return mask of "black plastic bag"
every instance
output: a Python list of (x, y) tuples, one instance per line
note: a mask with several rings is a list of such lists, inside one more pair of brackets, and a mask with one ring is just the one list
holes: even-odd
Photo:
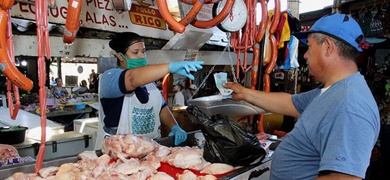
[(196, 106), (190, 105), (187, 109), (188, 115), (192, 121), (200, 126), (201, 130), (204, 135), (206, 140), (203, 156), (206, 161), (213, 163), (225, 163), (234, 166), (246, 166), (261, 161), (265, 157), (266, 153), (256, 136), (250, 133), (235, 120), (227, 116), (219, 114), (209, 117)]

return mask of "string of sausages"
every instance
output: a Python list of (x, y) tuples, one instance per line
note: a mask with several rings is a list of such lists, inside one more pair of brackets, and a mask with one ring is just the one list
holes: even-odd
[[(10, 115), (11, 119), (15, 120), (18, 113), (18, 111), (20, 107), (20, 99), (19, 90), (18, 86), (13, 83), (12, 78), (7, 78), (7, 100), (9, 107)], [(10, 19), (10, 9), (9, 9), (5, 12), (7, 12), (7, 16), (6, 31), (6, 41), (9, 59), (9, 63), (13, 66), (15, 65), (14, 53), (14, 49), (12, 35), (12, 27)], [(20, 77), (24, 77), (16, 68), (12, 68)], [(13, 100), (15, 100), (15, 104), (14, 102)], [(3, 11), (2, 14), (4, 13)]]
[[(270, 24), (269, 28), (267, 29), (268, 19), (267, 2), (264, 0), (260, 0), (261, 10), (262, 14), (262, 18), (258, 27), (257, 32), (255, 27), (256, 23), (256, 9), (255, 9), (257, 1), (247, 0), (246, 3), (248, 11), (248, 18), (246, 24), (241, 31), (233, 32), (230, 41), (230, 43), (237, 55), (236, 76), (239, 77), (240, 71), (245, 73), (251, 70), (251, 84), (250, 88), (255, 90), (258, 80), (258, 72), (260, 61), (260, 44), (264, 37), (267, 30), (268, 30), (269, 46), (271, 46), (271, 50), (270, 55), (271, 57), (269, 62), (261, 62), (267, 65), (265, 69), (265, 73), (263, 76), (263, 91), (270, 92), (270, 74), (275, 67), (276, 63), (277, 51), (278, 43), (276, 42), (274, 34), (278, 25), (280, 17), (280, 4), (279, 0), (275, 0), (274, 15)], [(259, 132), (264, 132), (263, 122), (264, 114), (260, 114), (257, 121), (257, 128)], [(247, 52), (252, 48), (253, 52), (252, 65), (248, 66), (247, 63)], [(240, 55), (242, 53), (244, 54), (242, 63)], [(251, 122), (254, 116), (249, 116), (248, 118)]]
[(159, 8), (161, 15), (164, 20), (168, 25), (170, 29), (178, 33), (183, 33), (185, 30), (187, 25), (191, 24), (196, 27), (204, 29), (210, 28), (216, 26), (224, 20), (228, 15), (231, 11), (234, 4), (235, 0), (227, 0), (226, 4), (219, 14), (213, 18), (209, 20), (201, 21), (203, 20), (197, 20), (196, 17), (199, 12), (204, 4), (216, 3), (222, 0), (198, 0), (194, 1), (188, 0), (179, 0), (186, 4), (193, 5), (193, 6), (187, 15), (178, 22), (174, 18), (171, 14), (169, 10), (167, 5), (166, 0), (157, 0), (157, 4)]
[[(280, 18), (280, 2), (279, 0), (275, 0), (274, 14), (272, 18), (271, 24), (269, 30), (269, 36), (268, 36), (271, 48), (271, 53), (269, 63), (267, 64), (263, 78), (263, 91), (268, 92), (270, 92), (270, 83), (271, 85), (270, 75), (275, 67), (276, 65), (276, 60), (278, 52), (278, 42), (277, 42), (274, 34), (277, 28)], [(264, 132), (263, 122), (264, 116), (262, 113), (259, 117), (257, 124), (257, 127), (260, 132)]]
[(48, 20), (48, 1), (45, 0), (41, 1), (37, 0), (35, 3), (35, 14), (37, 29), (36, 28), (37, 33), (38, 57), (38, 72), (39, 94), (39, 98), (41, 121), (41, 141), (36, 161), (35, 170), (37, 174), (42, 167), (44, 156), (46, 140), (46, 92), (45, 84), (46, 80), (46, 74), (45, 55), (46, 53), (46, 60), (50, 59), (50, 45), (49, 41)]
[(10, 115), (11, 119), (15, 120), (18, 113), (20, 107), (20, 103), (19, 88), (27, 91), (32, 89), (33, 85), (32, 81), (21, 73), (15, 66), (14, 53), (13, 43), (12, 36), (12, 27), (10, 19), (10, 10), (14, 3), (14, 0), (10, 0), (8, 1), (0, 1), (0, 69), (7, 78), (7, 100), (9, 107)]
[[(252, 65), (248, 66), (247, 59), (249, 50), (253, 47), (255, 43), (258, 43), (255, 38), (256, 30), (256, 8), (257, 0), (246, 0), (245, 2), (247, 10), (248, 10), (248, 17), (245, 25), (241, 30), (234, 32), (231, 33), (230, 44), (234, 51), (237, 55), (236, 70), (236, 77), (239, 77), (239, 75), (241, 71), (246, 73), (247, 72), (251, 69), (254, 64), (252, 62)], [(243, 54), (243, 60), (241, 60), (241, 54)]]

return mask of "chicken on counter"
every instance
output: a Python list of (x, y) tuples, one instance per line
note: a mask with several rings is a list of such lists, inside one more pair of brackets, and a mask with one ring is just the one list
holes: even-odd
[[(196, 147), (168, 147), (161, 145), (154, 141), (138, 136), (129, 134), (125, 135), (117, 135), (104, 139), (102, 152), (106, 153), (98, 157), (95, 151), (85, 151), (78, 155), (78, 162), (74, 163), (67, 163), (63, 164), (59, 167), (50, 166), (41, 169), (38, 174), (22, 172), (17, 172), (6, 180), (33, 179), (54, 179), (58, 180), (79, 179), (118, 179), (123, 180), (127, 179), (142, 180), (157, 180), (162, 179), (166, 180), (173, 179), (190, 180), (217, 179), (214, 175), (226, 173), (235, 169), (231, 166), (226, 164), (206, 162), (203, 158), (203, 150)], [(167, 163), (173, 167), (182, 169), (182, 173), (173, 175), (168, 172), (164, 172), (161, 168), (161, 163)]]

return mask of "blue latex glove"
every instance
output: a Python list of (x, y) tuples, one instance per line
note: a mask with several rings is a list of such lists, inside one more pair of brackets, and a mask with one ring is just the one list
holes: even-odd
[(187, 133), (182, 129), (181, 128), (179, 125), (176, 125), (171, 128), (171, 132), (167, 135), (170, 136), (175, 136), (174, 140), (174, 144), (175, 146), (182, 143), (183, 142), (187, 139)]
[(182, 75), (187, 77), (192, 80), (194, 80), (194, 76), (190, 73), (190, 71), (194, 71), (195, 73), (198, 69), (202, 69), (204, 67), (200, 66), (205, 62), (203, 61), (182, 61), (180, 62), (173, 62), (169, 64), (169, 69), (170, 73), (172, 73)]

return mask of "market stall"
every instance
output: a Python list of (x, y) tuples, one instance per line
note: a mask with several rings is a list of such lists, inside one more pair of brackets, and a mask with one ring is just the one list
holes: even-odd
[[(179, 1), (181, 14), (190, 14), (182, 17), (182, 21), (176, 21), (169, 12), (165, 0), (158, 0), (157, 3), (145, 1), (135, 1), (123, 9), (116, 9), (113, 1), (96, 0), (87, 2), (78, 0), (60, 1), (54, 7), (53, 1), (43, 3), (20, 0), (16, 2), (9, 13), (12, 18), (13, 27), (19, 31), (14, 37), (15, 47), (15, 56), (23, 57), (17, 61), (28, 59), (29, 66), (21, 68), (25, 76), (32, 79), (37, 102), (24, 104), (18, 112), (18, 102), (27, 96), (19, 97), (17, 87), (26, 89), (22, 83), (13, 83), (7, 79), (7, 83), (13, 85), (7, 87), (7, 92), (13, 92), (14, 99), (8, 108), (0, 109), (0, 114), (7, 114), (14, 118), (0, 119), (0, 126), (23, 125), (29, 128), (24, 143), (14, 144), (20, 156), (36, 158), (36, 162), (28, 162), (0, 168), (0, 179), (8, 178), (16, 172), (37, 173), (42, 169), (78, 162), (78, 155), (87, 150), (93, 151), (100, 157), (105, 157), (101, 149), (95, 149), (96, 139), (99, 122), (96, 112), (100, 109), (97, 94), (90, 99), (78, 99), (72, 95), (54, 100), (43, 90), (50, 87), (49, 76), (67, 77), (71, 79), (78, 76), (84, 76), (83, 71), (84, 67), (80, 65), (84, 60), (97, 65), (97, 73), (103, 73), (105, 69), (119, 66), (112, 50), (107, 46), (109, 37), (117, 32), (135, 32), (144, 37), (150, 64), (203, 60), (207, 66), (207, 77), (198, 76), (192, 83), (203, 89), (207, 79), (217, 65), (224, 65), (223, 71), (229, 72), (229, 81), (239, 82), (251, 88), (269, 92), (278, 84), (273, 82), (277, 76), (274, 71), (278, 54), (284, 54), (288, 53), (287, 48), (281, 53), (278, 46), (282, 44), (287, 45), (288, 40), (278, 42), (281, 35), (278, 29), (282, 27), (279, 21), (283, 17), (286, 22), (291, 19), (296, 20), (287, 12), (280, 12), (280, 0), (273, 1), (275, 6), (268, 15), (267, 1), (241, 1), (227, 0), (216, 3), (197, 1), (194, 5), (187, 1)], [(251, 131), (250, 135), (257, 131), (255, 142), (260, 144), (268, 153), (256, 163), (235, 166), (233, 171), (217, 178), (222, 179), (268, 179), (273, 150), (279, 141), (269, 134), (261, 134), (268, 129), (263, 127), (265, 111), (248, 103), (234, 101), (230, 99), (211, 99), (216, 96), (209, 96), (192, 101), (192, 105), (198, 106), (210, 116), (217, 114), (238, 117)], [(173, 107), (172, 111), (178, 123), (188, 134), (188, 140), (179, 146), (202, 149), (196, 141), (195, 135), (200, 128), (189, 119), (186, 108)], [(154, 139), (159, 143), (170, 148), (175, 148), (172, 137), (166, 137), (171, 129), (162, 126), (162, 139)], [(38, 44), (35, 37), (23, 33), (32, 24), (36, 24)], [(256, 6), (257, 2), (262, 13), (260, 24), (256, 22)], [(66, 82), (65, 88), (71, 89), (77, 86), (79, 80)], [(201, 46), (206, 47), (211, 44), (217, 46), (210, 51), (200, 51)], [(165, 83), (162, 92), (166, 102), (169, 84)], [(115, 161), (119, 164), (130, 160), (116, 157)], [(286, 75), (284, 67), (280, 66), (279, 77)], [(112, 167), (111, 160), (99, 168)], [(69, 69), (77, 70), (76, 74), (65, 68), (65, 62), (69, 65)], [(306, 75), (302, 75), (305, 82), (313, 80)], [(99, 62), (104, 63), (110, 62), (108, 67), (99, 66)], [(230, 24), (224, 21), (226, 17), (235, 22)], [(295, 80), (292, 74), (288, 74), (291, 82)], [(302, 68), (291, 72), (306, 71)], [(67, 2), (73, 2), (73, 6), (68, 6)], [(38, 128), (37, 133), (33, 133), (35, 128)], [(10, 33), (7, 38), (12, 40)], [(300, 31), (300, 26), (294, 29)], [(69, 36), (69, 26), (72, 30)], [(205, 149), (207, 154), (211, 149)], [(14, 77), (7, 74), (7, 78)], [(26, 58), (22, 56), (28, 56), (33, 58)], [(73, 19), (69, 20), (70, 15)]]

